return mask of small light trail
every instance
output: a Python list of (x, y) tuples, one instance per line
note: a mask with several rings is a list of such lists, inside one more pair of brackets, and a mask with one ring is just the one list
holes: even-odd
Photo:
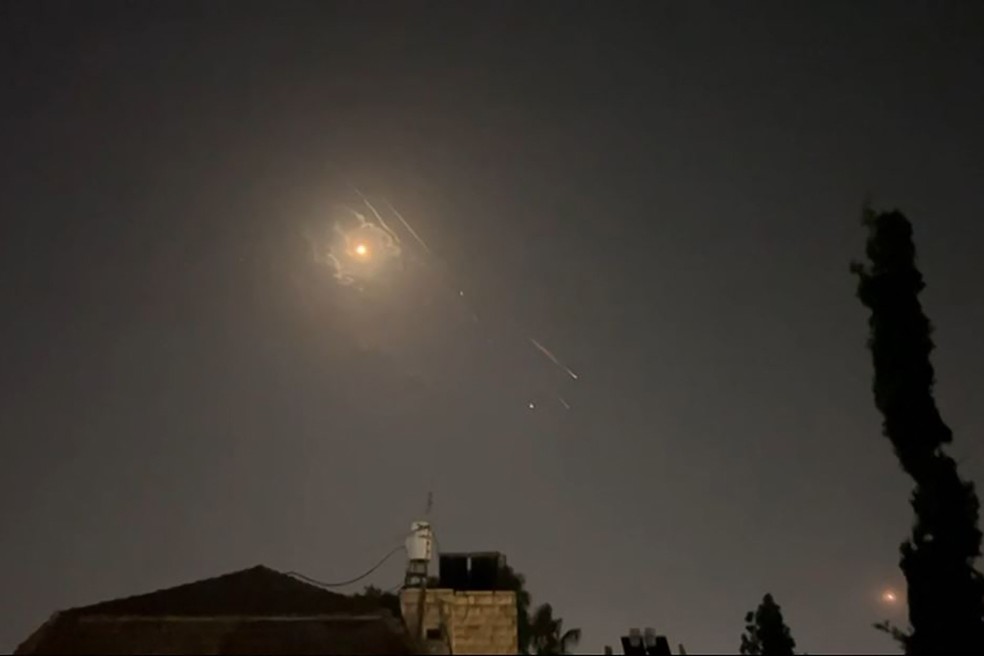
[(539, 342), (533, 338), (529, 337), (531, 344), (556, 365), (563, 370), (574, 380), (578, 380), (579, 376), (572, 370), (561, 362), (559, 360), (553, 353)]
[(427, 244), (414, 229), (401, 213), (388, 201), (384, 199), (383, 201), (390, 210), (400, 221), (406, 229), (420, 245), (429, 256), (433, 253)]

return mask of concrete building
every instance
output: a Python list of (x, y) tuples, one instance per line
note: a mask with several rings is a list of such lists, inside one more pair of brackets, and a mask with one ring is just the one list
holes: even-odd
[(440, 576), (438, 585), (432, 588), (418, 587), (405, 588), (401, 594), (401, 608), (404, 622), (411, 635), (417, 637), (429, 654), (514, 654), (518, 653), (517, 610), (516, 595), (513, 591), (500, 589), (498, 574), (505, 564), (505, 559), (500, 553), (480, 553), (444, 554), (440, 555)]

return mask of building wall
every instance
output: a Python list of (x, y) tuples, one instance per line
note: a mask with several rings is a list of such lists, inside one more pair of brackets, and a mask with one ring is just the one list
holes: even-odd
[[(428, 589), (425, 596), (423, 631), (425, 639), (429, 631), (440, 631), (444, 648), (449, 646), (452, 654), (517, 654), (518, 648), (516, 595), (511, 591), (458, 591), (447, 589)], [(420, 590), (408, 589), (401, 592), (401, 604), (404, 620), (411, 634), (417, 630)], [(442, 644), (437, 641), (428, 641), (429, 653), (442, 653)]]

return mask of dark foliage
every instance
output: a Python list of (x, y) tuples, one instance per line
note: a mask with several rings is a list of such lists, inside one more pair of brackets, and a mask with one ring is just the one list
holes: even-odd
[(746, 614), (745, 620), (746, 624), (745, 631), (741, 638), (740, 653), (744, 655), (781, 656), (791, 656), (794, 652), (795, 644), (789, 628), (785, 623), (779, 606), (770, 594), (766, 594), (756, 611), (751, 611)]
[(978, 527), (979, 502), (972, 484), (960, 479), (954, 460), (942, 451), (953, 435), (940, 416), (933, 395), (934, 371), (930, 361), (932, 328), (917, 297), (925, 285), (917, 266), (911, 223), (898, 211), (877, 214), (866, 208), (864, 221), (869, 231), (866, 251), (870, 263), (851, 265), (859, 280), (857, 296), (871, 312), (869, 347), (874, 362), (874, 402), (883, 416), (883, 434), (890, 440), (902, 468), (916, 483), (910, 500), (916, 517), (911, 537), (901, 545), (901, 568), (907, 580), (910, 630), (907, 634), (884, 622), (875, 626), (896, 636), (908, 654), (984, 652), (984, 580), (973, 564), (980, 554), (981, 533)]
[(501, 588), (514, 591), (517, 597), (517, 626), (519, 654), (561, 654), (574, 647), (581, 638), (580, 628), (563, 631), (563, 621), (559, 618), (554, 618), (549, 604), (542, 604), (532, 616), (530, 612), (531, 596), (525, 588), (525, 577), (507, 565), (504, 571), (500, 573)]
[(577, 646), (581, 638), (581, 629), (571, 629), (564, 632), (562, 619), (553, 617), (553, 609), (548, 602), (538, 607), (531, 620), (531, 644), (532, 652), (538, 655), (552, 655), (569, 654), (573, 648)]
[(531, 601), (530, 595), (525, 588), (525, 577), (521, 574), (514, 571), (511, 566), (506, 565), (504, 571), (500, 573), (500, 581), (503, 589), (515, 591), (517, 598), (517, 625), (519, 654), (528, 654), (531, 637), (529, 609)]
[(351, 595), (354, 599), (363, 600), (373, 607), (382, 608), (390, 612), (396, 618), (400, 618), (402, 614), (400, 599), (398, 595), (392, 592), (386, 592), (372, 585), (366, 587), (362, 593)]

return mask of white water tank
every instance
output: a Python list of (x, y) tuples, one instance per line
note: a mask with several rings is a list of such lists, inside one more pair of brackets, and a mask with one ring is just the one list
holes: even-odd
[(431, 527), (429, 523), (425, 521), (414, 521), (411, 526), (411, 533), (406, 542), (406, 549), (409, 561), (430, 561), (432, 556), (432, 536)]

